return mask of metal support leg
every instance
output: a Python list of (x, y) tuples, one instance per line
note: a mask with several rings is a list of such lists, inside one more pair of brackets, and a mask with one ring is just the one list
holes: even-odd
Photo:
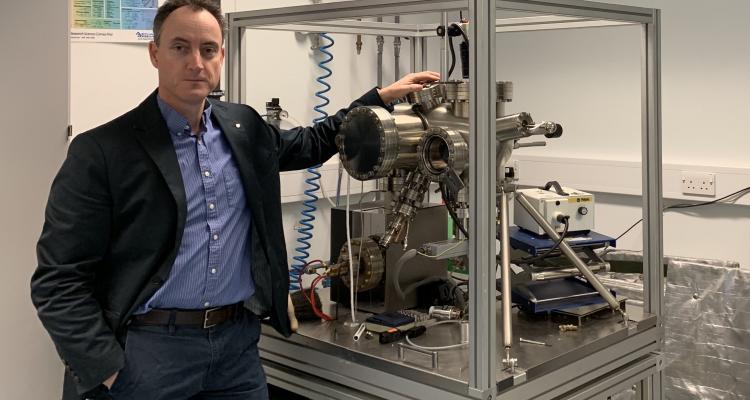
[[(644, 100), (642, 110), (642, 165), (644, 169), (643, 180), (643, 214), (644, 220), (643, 233), (644, 301), (647, 312), (658, 316), (658, 326), (663, 327), (664, 292), (662, 194), (661, 103), (661, 78), (660, 59), (661, 53), (660, 10), (654, 10), (654, 21), (646, 24), (643, 31), (642, 68), (642, 95)], [(649, 380), (647, 395), (652, 399), (657, 400), (664, 398), (663, 383), (663, 375), (661, 371), (652, 376)], [(659, 348), (663, 351), (664, 341), (662, 336)]]
[(501, 250), (502, 299), (502, 317), (503, 343), (505, 351), (505, 357), (503, 361), (506, 367), (510, 369), (511, 373), (515, 373), (515, 367), (518, 361), (511, 357), (511, 351), (513, 340), (512, 331), (511, 314), (512, 298), (511, 299), (510, 254), (508, 204), (508, 196), (502, 188), (499, 199), (499, 207), (501, 215), (500, 222)]
[(496, 4), (495, 0), (471, 0), (469, 4), (469, 17), (475, 29), (470, 29), (470, 57), (472, 61), (470, 68), (470, 156), (471, 164), (469, 176), (470, 185), (469, 190), (470, 217), (469, 236), (469, 289), (470, 293), (469, 308), (470, 315), (469, 382), (469, 395), (483, 399), (493, 399), (496, 393), (496, 373), (497, 341), (494, 267), (496, 263), (495, 237), (497, 229), (495, 220), (496, 212), (495, 127), (495, 43), (496, 39), (495, 26)]

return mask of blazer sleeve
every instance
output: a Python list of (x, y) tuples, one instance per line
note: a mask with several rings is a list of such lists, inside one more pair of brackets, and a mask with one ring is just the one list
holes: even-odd
[(78, 387), (79, 393), (83, 393), (95, 387), (124, 366), (124, 354), (112, 331), (105, 321), (102, 308), (94, 296), (94, 277), (102, 267), (109, 244), (111, 222), (112, 202), (108, 187), (106, 164), (100, 147), (92, 137), (86, 134), (75, 137), (69, 148), (67, 157), (52, 184), (45, 214), (45, 221), (37, 247), (38, 265), (31, 281), (31, 297), (42, 323), (51, 337), (62, 360)]
[(335, 114), (309, 127), (299, 127), (288, 130), (281, 130), (271, 125), (267, 125), (274, 133), (279, 160), (279, 167), (281, 171), (295, 170), (312, 167), (326, 161), (337, 152), (335, 137), (346, 114), (351, 110), (357, 107), (370, 105), (383, 107), (392, 112), (392, 107), (384, 104), (378, 93), (377, 88), (373, 88), (358, 99), (353, 102), (346, 108), (340, 110)]

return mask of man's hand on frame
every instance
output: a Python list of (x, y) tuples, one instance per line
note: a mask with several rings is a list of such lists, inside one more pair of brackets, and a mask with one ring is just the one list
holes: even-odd
[(440, 80), (440, 74), (432, 71), (421, 71), (423, 72), (411, 73), (406, 75), (396, 82), (384, 88), (378, 90), (379, 95), (384, 103), (387, 104), (405, 96), (410, 93), (422, 90), (424, 84)]

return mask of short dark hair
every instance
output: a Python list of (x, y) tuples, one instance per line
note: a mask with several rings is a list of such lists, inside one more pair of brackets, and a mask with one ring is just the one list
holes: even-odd
[(205, 10), (211, 14), (216, 19), (219, 24), (223, 42), (225, 29), (225, 21), (219, 4), (221, 0), (169, 0), (159, 7), (154, 19), (153, 25), (154, 41), (159, 46), (161, 31), (164, 22), (171, 13), (181, 7), (188, 6), (195, 11)]

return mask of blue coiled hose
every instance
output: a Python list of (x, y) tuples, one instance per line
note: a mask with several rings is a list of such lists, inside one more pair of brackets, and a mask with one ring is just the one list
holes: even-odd
[[(319, 165), (306, 169), (310, 176), (305, 181), (307, 188), (304, 192), (305, 198), (300, 218), (298, 231), (299, 235), (296, 240), (300, 245), (294, 249), (296, 254), (293, 258), (295, 262), (292, 266), (290, 272), (290, 290), (299, 290), (299, 277), (304, 273), (303, 269), (309, 257), (310, 241), (314, 227), (312, 223), (315, 219), (314, 213), (317, 209), (316, 204), (318, 197), (316, 193), (320, 188), (318, 182), (321, 176), (318, 171)], [(315, 80), (325, 88), (316, 92), (315, 96), (321, 100), (313, 109), (319, 114), (312, 122), (316, 123), (322, 121), (328, 117), (328, 113), (323, 109), (331, 102), (325, 94), (331, 90), (331, 86), (325, 81), (334, 73), (327, 66), (334, 58), (333, 54), (328, 51), (335, 43), (329, 35), (322, 33), (319, 38), (328, 42), (318, 48), (325, 58), (318, 63), (318, 67), (325, 72)]]

